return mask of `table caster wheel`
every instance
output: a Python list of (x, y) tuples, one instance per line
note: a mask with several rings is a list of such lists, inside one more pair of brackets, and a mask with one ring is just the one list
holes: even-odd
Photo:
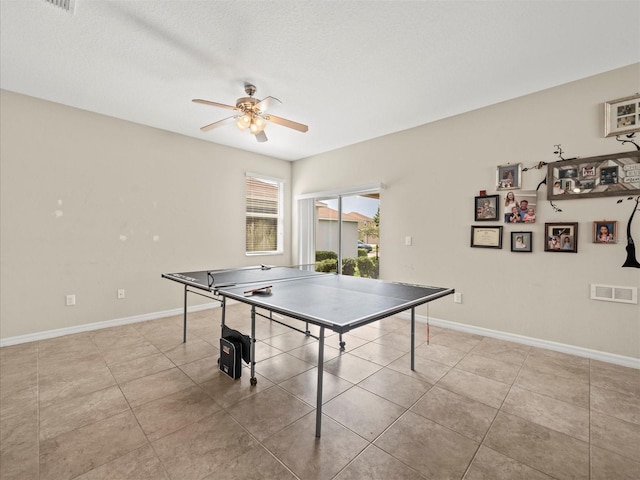
[(345, 346), (346, 344), (344, 341), (339, 343), (340, 349), (341, 350), (345, 350)]
[(251, 386), (256, 386), (257, 384), (257, 378), (253, 377), (255, 378), (251, 378), (250, 381)]

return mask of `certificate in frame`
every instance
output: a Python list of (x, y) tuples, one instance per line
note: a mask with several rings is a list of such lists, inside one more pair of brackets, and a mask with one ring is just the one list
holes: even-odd
[(471, 247), (484, 248), (493, 248), (502, 249), (502, 240), (503, 226), (471, 226)]

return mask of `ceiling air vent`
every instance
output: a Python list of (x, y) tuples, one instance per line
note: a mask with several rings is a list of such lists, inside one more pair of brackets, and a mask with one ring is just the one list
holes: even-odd
[(627, 287), (604, 285), (591, 284), (591, 299), (605, 301), (636, 304), (638, 303), (637, 287)]
[(75, 0), (45, 0), (45, 2), (60, 8), (71, 13), (73, 13), (75, 4)]

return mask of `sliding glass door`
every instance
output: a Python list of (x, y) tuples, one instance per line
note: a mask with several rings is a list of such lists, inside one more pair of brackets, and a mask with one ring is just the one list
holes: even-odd
[[(331, 195), (319, 195), (312, 197), (314, 206), (312, 219), (307, 205), (306, 214), (300, 217), (301, 230), (307, 231), (307, 242), (301, 242), (301, 250), (313, 248), (314, 253), (301, 251), (301, 258), (315, 259), (315, 270), (374, 278), (378, 278), (380, 254), (379, 230), (380, 226), (379, 207), (379, 191)], [(309, 228), (308, 222), (313, 222), (313, 228)], [(311, 198), (306, 198), (308, 203)]]

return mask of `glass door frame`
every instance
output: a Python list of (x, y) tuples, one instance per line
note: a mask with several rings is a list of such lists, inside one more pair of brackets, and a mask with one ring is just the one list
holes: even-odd
[(298, 248), (298, 264), (302, 265), (309, 264), (311, 259), (315, 260), (315, 251), (316, 247), (315, 236), (315, 228), (316, 222), (315, 205), (316, 201), (329, 200), (338, 200), (338, 256), (337, 271), (340, 275), (342, 271), (342, 198), (344, 197), (373, 194), (380, 195), (385, 188), (384, 183), (378, 183), (348, 188), (297, 195), (296, 199), (298, 202), (298, 233), (299, 237)]

